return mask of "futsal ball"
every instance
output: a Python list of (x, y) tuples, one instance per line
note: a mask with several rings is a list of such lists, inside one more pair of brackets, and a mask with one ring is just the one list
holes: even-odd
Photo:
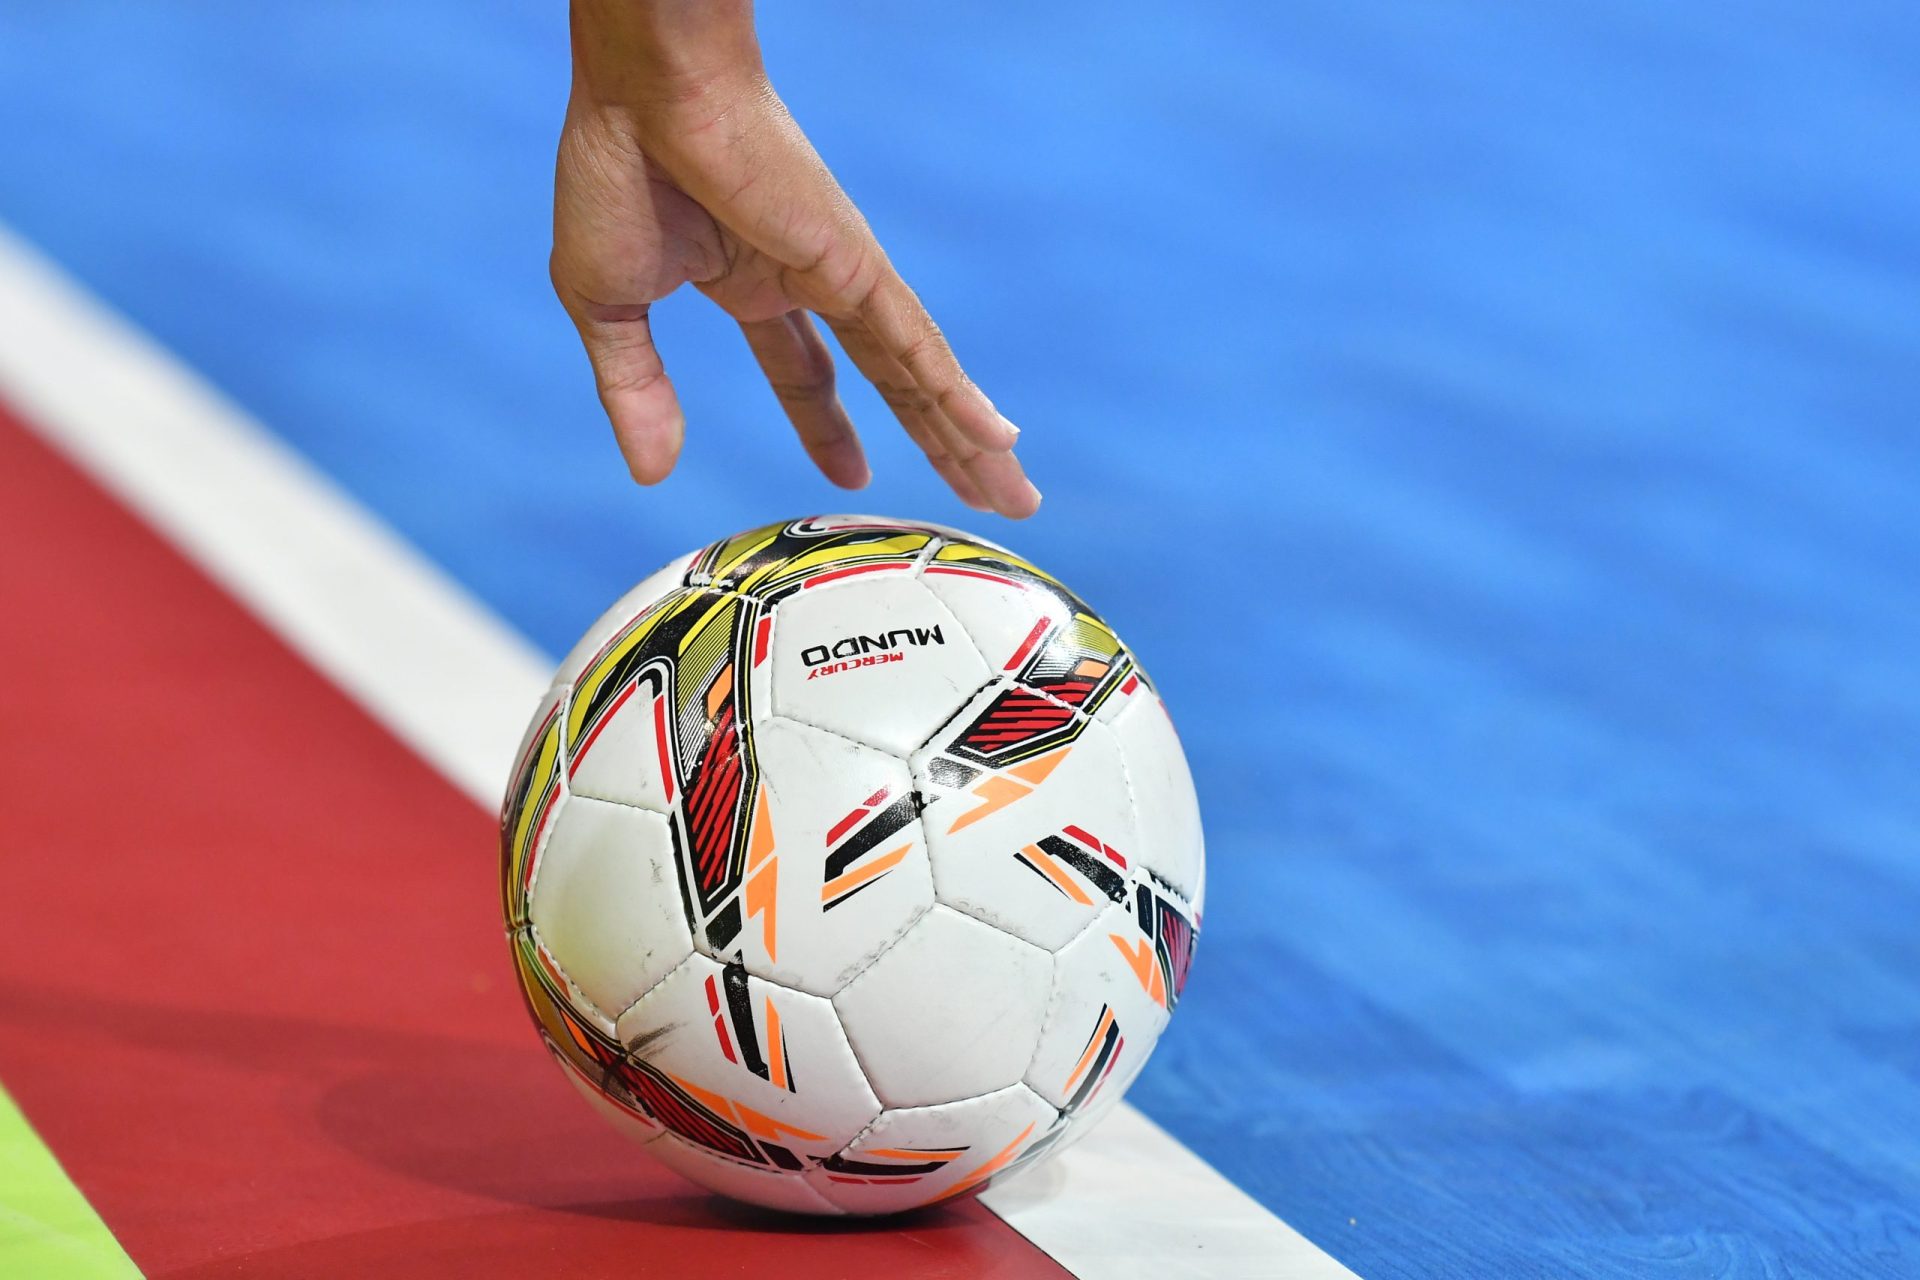
[(1096, 613), (1055, 579), (997, 544), (941, 527), (859, 516), (806, 518), (735, 535), (673, 562), (622, 597), (565, 659), (522, 744), (502, 814), (502, 894), (512, 953), (531, 1014), (561, 1068), (594, 1109), (679, 1173), (724, 1195), (800, 1213), (886, 1213), (973, 1193), (1060, 1150), (1117, 1104), (1166, 1026), (1186, 980), (1203, 906), (1202, 832), (1188, 769), (1167, 712), (1137, 661)]

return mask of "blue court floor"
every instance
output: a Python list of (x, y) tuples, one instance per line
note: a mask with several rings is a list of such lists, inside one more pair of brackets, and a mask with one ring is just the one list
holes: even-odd
[(980, 527), (1052, 568), (1108, 614), (1149, 666), (1177, 713), (1207, 815), (1213, 885), (1195, 978), (1176, 1025), (1132, 1096), (1154, 1118), (1363, 1277), (1911, 1277), (1920, 1274), (1920, 72), (1920, 12), (1907, 3), (1491, 6), (1422, 0), (1206, 5), (763, 6), (775, 80), (986, 390), (1027, 430), (1021, 446), (1047, 506), (1020, 528), (968, 513), (942, 492), (868, 391), (848, 389), (878, 474), (871, 493), (848, 499), (811, 474), (732, 326), (695, 297), (662, 305), (654, 325), (691, 419), (682, 469), (658, 491), (625, 480), (572, 332), (545, 284), (552, 144), (567, 83), (564, 20), (553, 4), (143, 4), (67, 1), (0, 8), (0, 218), (144, 325), (551, 652), (656, 563), (739, 526), (847, 505)]

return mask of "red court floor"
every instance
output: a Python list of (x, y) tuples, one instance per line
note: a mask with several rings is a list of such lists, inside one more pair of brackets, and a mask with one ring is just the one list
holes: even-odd
[(970, 1202), (881, 1227), (801, 1220), (731, 1208), (695, 1190), (601, 1126), (542, 1053), (519, 1002), (496, 920), (493, 823), (156, 537), (0, 410), (0, 576), (11, 613), (0, 633), (0, 760), (5, 762), (8, 928), (0, 950), (0, 1078), (133, 1258), (150, 1276), (796, 1276), (1035, 1277), (1065, 1272), (983, 1208)]

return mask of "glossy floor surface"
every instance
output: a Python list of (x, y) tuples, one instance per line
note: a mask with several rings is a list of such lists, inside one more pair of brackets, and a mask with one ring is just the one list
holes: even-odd
[(658, 491), (627, 484), (544, 271), (552, 144), (566, 82), (563, 23), (550, 4), (147, 5), (77, 1), (0, 10), (0, 216), (261, 418), (550, 652), (657, 562), (724, 532), (781, 516), (850, 506), (982, 526), (1073, 582), (1141, 653), (1177, 713), (1207, 813), (1213, 886), (1193, 987), (1133, 1099), (1196, 1151), (1363, 1276), (1912, 1276), (1920, 1252), (1920, 522), (1920, 23), (1910, 5), (1553, 5), (1506, 13), (1464, 3), (1166, 6), (768, 7), (762, 25), (776, 81), (991, 395), (1027, 430), (1022, 449), (1048, 503), (1028, 527), (983, 522), (944, 497), (868, 393), (849, 395), (876, 464), (873, 491), (850, 501), (809, 474), (735, 333), (696, 298), (663, 305), (655, 326), (691, 417), (683, 468)]

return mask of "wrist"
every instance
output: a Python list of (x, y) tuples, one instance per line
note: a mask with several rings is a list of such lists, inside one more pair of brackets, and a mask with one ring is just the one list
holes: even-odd
[(621, 108), (668, 105), (706, 95), (718, 86), (764, 78), (750, 0), (571, 0), (571, 24), (575, 89), (596, 104)]

